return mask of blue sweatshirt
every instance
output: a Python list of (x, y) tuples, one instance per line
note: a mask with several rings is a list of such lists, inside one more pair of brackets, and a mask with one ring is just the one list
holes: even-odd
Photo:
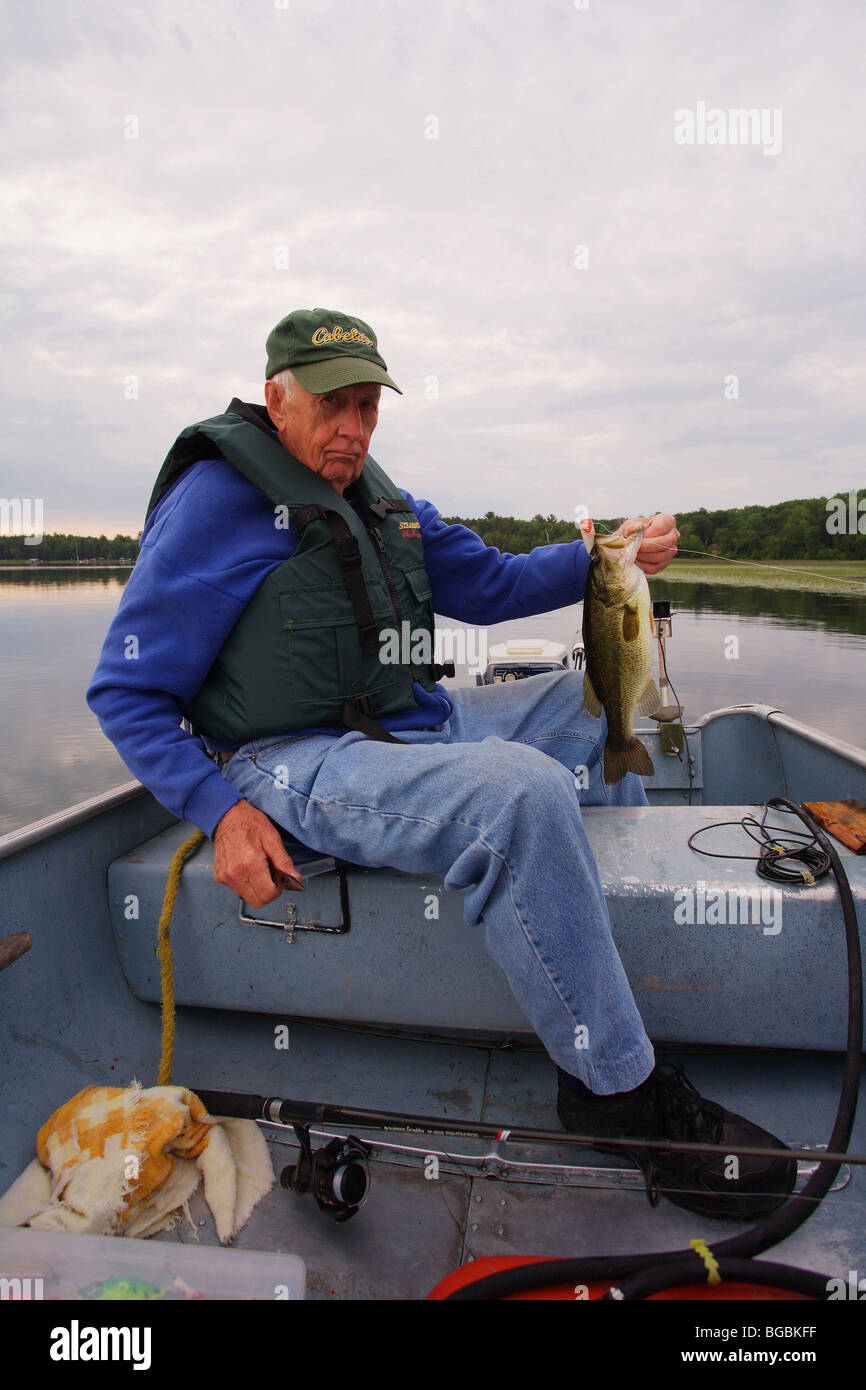
[[(294, 528), (274, 528), (272, 501), (230, 463), (221, 459), (196, 462), (181, 476), (152, 512), (142, 534), (140, 552), (107, 635), (86, 700), (131, 773), (173, 814), (198, 826), (211, 838), (221, 818), (241, 798), (204, 750), (203, 742), (181, 729), (182, 710), (197, 693), (229, 633), (267, 575), (292, 555), (300, 539)], [(432, 587), (432, 602), (435, 613), (480, 627), (572, 605), (583, 598), (590, 558), (582, 541), (538, 547), (526, 556), (501, 553), (463, 525), (445, 525), (435, 507), (400, 490), (420, 520), (424, 557)], [(385, 716), (378, 722), (390, 731), (441, 726), (454, 708), (441, 684), (431, 693), (412, 683), (418, 707)], [(320, 730), (339, 738), (346, 730), (333, 725)]]

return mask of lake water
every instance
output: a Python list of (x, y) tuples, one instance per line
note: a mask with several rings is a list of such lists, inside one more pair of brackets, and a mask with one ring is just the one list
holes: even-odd
[[(3, 731), (3, 779), (0, 797), (0, 835), (129, 780), (131, 776), (85, 703), (85, 694), (129, 571), (74, 573), (46, 570), (24, 574), (0, 570), (0, 652), (2, 656), (0, 727)], [(751, 702), (768, 704), (859, 746), (866, 746), (866, 607), (863, 598), (654, 581), (650, 585), (654, 598), (671, 598), (674, 615), (673, 636), (668, 646), (668, 669), (688, 721), (728, 704)], [(577, 606), (485, 630), (488, 646), (509, 636), (535, 634), (571, 644), (581, 613)], [(474, 683), (474, 676), (464, 664), (445, 688)], [(440, 617), (439, 626), (464, 627)]]

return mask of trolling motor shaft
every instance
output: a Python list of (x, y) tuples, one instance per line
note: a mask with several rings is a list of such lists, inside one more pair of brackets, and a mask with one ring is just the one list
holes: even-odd
[(670, 686), (666, 667), (665, 638), (671, 636), (672, 626), (670, 600), (655, 600), (652, 604), (654, 627), (658, 650), (659, 670), (659, 690), (661, 702), (658, 708), (651, 717), (660, 724), (673, 722), (681, 717), (684, 708), (673, 697)]

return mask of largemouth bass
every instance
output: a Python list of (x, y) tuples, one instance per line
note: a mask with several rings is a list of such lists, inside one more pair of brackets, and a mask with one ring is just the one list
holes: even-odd
[(583, 606), (583, 641), (585, 649), (584, 704), (588, 713), (597, 719), (605, 709), (608, 729), (602, 766), (605, 783), (617, 784), (628, 771), (647, 776), (655, 775), (648, 751), (634, 735), (634, 713), (653, 714), (662, 703), (652, 676), (652, 636), (649, 589), (646, 576), (634, 561), (643, 537), (643, 528), (636, 529), (627, 539), (621, 535), (597, 536), (590, 518), (579, 523), (591, 560)]

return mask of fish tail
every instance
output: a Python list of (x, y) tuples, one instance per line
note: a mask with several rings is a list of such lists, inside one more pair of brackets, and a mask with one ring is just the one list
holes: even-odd
[(621, 781), (628, 771), (644, 776), (654, 776), (654, 767), (646, 748), (636, 737), (633, 737), (623, 745), (615, 746), (608, 740), (605, 745), (603, 769), (604, 781), (609, 785), (615, 784)]

